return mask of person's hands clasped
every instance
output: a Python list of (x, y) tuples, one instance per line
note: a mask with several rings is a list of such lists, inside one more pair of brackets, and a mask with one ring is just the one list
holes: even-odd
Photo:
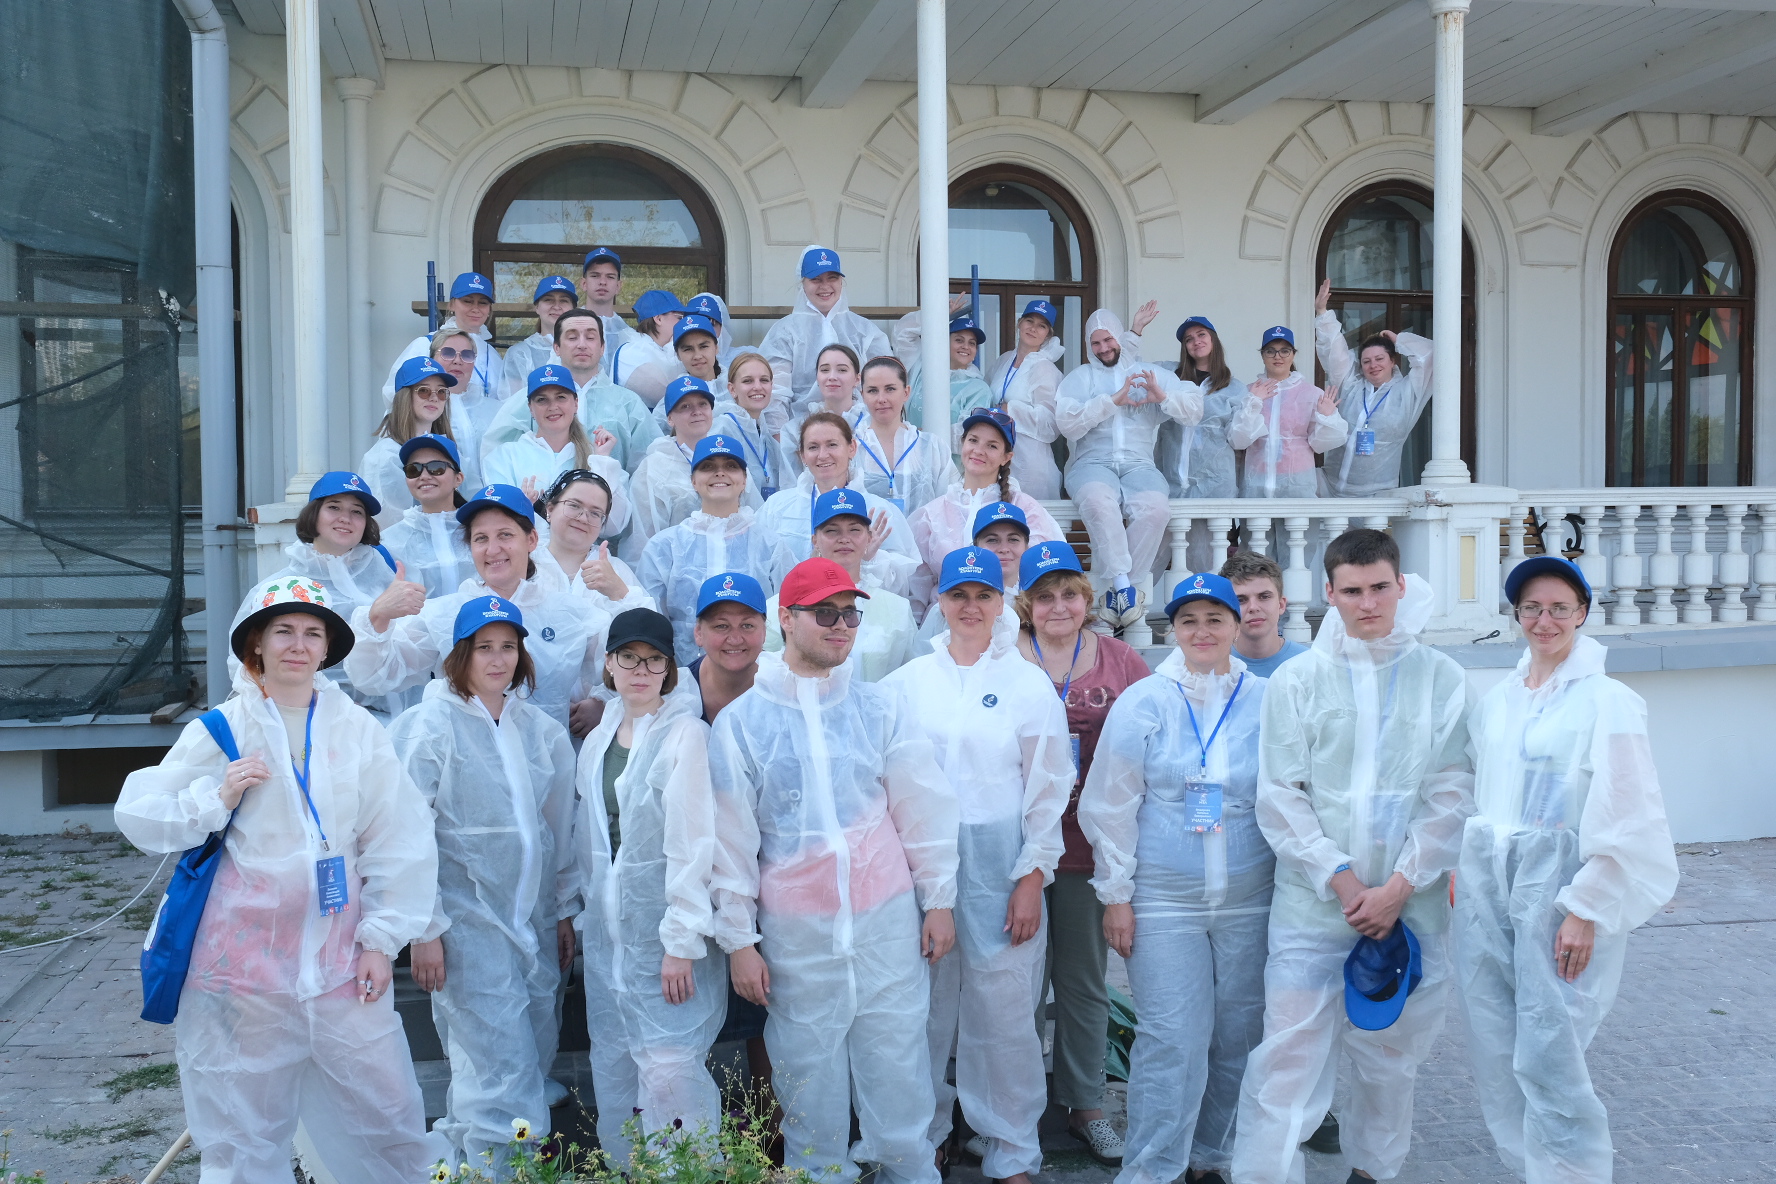
[(1555, 971), (1567, 982), (1574, 982), (1588, 965), (1593, 955), (1595, 942), (1595, 923), (1570, 913), (1561, 924), (1555, 938)]
[(662, 961), (661, 977), (662, 993), (667, 1002), (674, 1005), (681, 1005), (694, 997), (695, 991), (693, 976), (694, 964), (692, 960), (665, 954)]
[(1143, 403), (1154, 404), (1165, 402), (1166, 394), (1160, 378), (1152, 369), (1141, 371), (1145, 378), (1145, 398), (1139, 401)]
[(929, 910), (925, 914), (921, 930), (920, 951), (929, 963), (934, 964), (941, 960), (954, 947), (955, 933), (952, 910), (946, 908)]
[(254, 752), (228, 764), (219, 792), (223, 806), (231, 811), (237, 807), (245, 791), (270, 779), (269, 769), (261, 754)]
[(415, 941), (409, 946), (410, 971), (416, 987), (428, 992), (434, 992), (442, 988), (446, 981), (446, 966), (442, 937), (429, 941)]
[(1349, 869), (1334, 874), (1329, 884), (1340, 899), (1346, 921), (1351, 927), (1364, 936), (1379, 940), (1391, 933), (1402, 909), (1414, 891), (1409, 881), (1396, 872), (1382, 885), (1373, 888), (1365, 886)]
[(1135, 388), (1135, 374), (1130, 374), (1112, 397), (1112, 401), (1116, 406), (1127, 407), (1134, 406), (1144, 402), (1143, 398), (1134, 397)]
[(1135, 920), (1131, 903), (1124, 902), (1106, 905), (1103, 920), (1103, 930), (1107, 944), (1121, 957), (1128, 958), (1131, 954), (1135, 928)]
[(1033, 871), (1020, 878), (1010, 897), (1003, 931), (1010, 934), (1013, 947), (1020, 945), (1034, 937), (1041, 927), (1044, 879), (1041, 871)]
[(749, 1001), (759, 1006), (769, 1006), (770, 976), (768, 968), (756, 945), (747, 945), (729, 955), (730, 980), (736, 992)]

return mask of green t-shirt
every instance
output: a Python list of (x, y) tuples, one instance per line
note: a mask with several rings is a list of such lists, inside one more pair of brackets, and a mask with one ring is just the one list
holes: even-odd
[(609, 823), (609, 834), (611, 851), (614, 855), (620, 845), (620, 823), (616, 783), (626, 768), (631, 750), (613, 741), (607, 750), (603, 766), (603, 797)]

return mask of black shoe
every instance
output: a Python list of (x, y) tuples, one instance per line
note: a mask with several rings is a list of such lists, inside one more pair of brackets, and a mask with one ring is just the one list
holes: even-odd
[(1347, 1179), (1346, 1184), (1376, 1184), (1374, 1178), (1360, 1174), (1356, 1169), (1352, 1169), (1351, 1173)]
[[(1340, 1154), (1342, 1150), (1340, 1141), (1338, 1119), (1329, 1111), (1318, 1128), (1302, 1145), (1304, 1148), (1318, 1153), (1332, 1155)], [(1356, 1177), (1361, 1181), (1365, 1177)]]

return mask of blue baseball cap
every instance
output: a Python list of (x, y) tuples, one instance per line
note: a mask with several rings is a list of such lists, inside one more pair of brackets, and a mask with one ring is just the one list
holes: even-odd
[(700, 440), (694, 449), (690, 467), (693, 472), (703, 463), (712, 457), (726, 456), (735, 459), (744, 468), (744, 455), (741, 442), (734, 438), (718, 434), (711, 434)]
[(1038, 578), (1055, 571), (1070, 571), (1083, 573), (1083, 568), (1072, 546), (1063, 540), (1056, 540), (1033, 545), (1025, 551), (1020, 560), (1020, 585), (1026, 589), (1030, 588)]
[(821, 246), (815, 245), (808, 248), (802, 257), (800, 267), (800, 274), (803, 279), (812, 279), (824, 274), (833, 273), (843, 275), (840, 259), (837, 253)]
[(984, 344), (985, 335), (975, 320), (967, 315), (951, 319), (949, 326), (949, 334), (968, 332), (973, 334), (977, 345)]
[(450, 291), (450, 299), (456, 299), (471, 296), (480, 296), (492, 302), (494, 293), (494, 286), (484, 275), (474, 272), (467, 272), (456, 276)]
[(466, 526), (479, 511), (489, 508), (501, 508), (520, 515), (534, 525), (535, 509), (531, 501), (519, 487), (505, 484), (486, 485), (455, 512), (458, 523)]
[(1260, 345), (1261, 350), (1272, 342), (1278, 340), (1283, 340), (1292, 348), (1296, 346), (1294, 334), (1287, 326), (1277, 325), (1266, 329), (1263, 333)]
[(408, 359), (398, 368), (395, 381), (396, 390), (408, 388), (429, 377), (437, 377), (442, 379), (447, 388), (457, 386), (457, 379), (445, 370), (432, 358), (423, 356)]
[(593, 264), (599, 262), (610, 262), (615, 266), (620, 277), (622, 270), (622, 261), (619, 255), (608, 248), (598, 247), (589, 252), (584, 258), (582, 272), (588, 271)]
[(1033, 315), (1041, 317), (1049, 323), (1051, 330), (1058, 324), (1058, 314), (1054, 305), (1047, 300), (1038, 298), (1027, 302), (1019, 318)]
[(682, 399), (690, 395), (699, 395), (708, 400), (712, 407), (715, 401), (714, 397), (707, 383), (702, 379), (689, 375), (682, 375), (667, 384), (663, 396), (663, 402), (666, 412), (670, 413)]
[(546, 276), (538, 284), (533, 295), (533, 303), (538, 302), (550, 293), (560, 292), (569, 296), (577, 307), (579, 300), (578, 289), (571, 281), (559, 276)]
[(683, 316), (673, 327), (673, 340), (675, 344), (686, 334), (692, 332), (702, 332), (719, 341), (719, 331), (714, 322), (694, 311)]
[(686, 307), (690, 312), (706, 319), (717, 326), (723, 322), (724, 312), (722, 305), (712, 294), (700, 294), (687, 303)]
[(970, 546), (952, 551), (945, 556), (941, 565), (938, 592), (943, 593), (964, 583), (980, 583), (1003, 593), (1003, 577), (1002, 566), (997, 556), (987, 549)]
[(528, 376), (527, 385), (527, 397), (548, 386), (560, 387), (577, 396), (577, 386), (571, 373), (565, 366), (552, 363), (534, 369)]
[(1534, 577), (1542, 575), (1554, 575), (1576, 584), (1579, 588), (1583, 589), (1587, 606), (1593, 602), (1594, 596), (1588, 581), (1577, 565), (1562, 557), (1545, 555), (1528, 558), (1519, 563), (1506, 578), (1504, 585), (1507, 601), (1515, 606), (1523, 586)]
[(1008, 521), (1014, 523), (1023, 530), (1026, 540), (1030, 536), (1030, 531), (1025, 513), (1017, 506), (1009, 502), (996, 502), (982, 508), (975, 517), (970, 537), (976, 537), (989, 526), (997, 522)]
[(1174, 588), (1172, 600), (1166, 605), (1165, 614), (1168, 619), (1174, 616), (1181, 606), (1191, 601), (1208, 600), (1221, 604), (1232, 612), (1237, 620), (1241, 613), (1238, 598), (1230, 581), (1220, 575), (1212, 573), (1186, 575)]
[(996, 428), (1005, 437), (1008, 447), (1016, 449), (1016, 428), (1012, 417), (1003, 411), (993, 408), (981, 408), (970, 413), (962, 422), (959, 431), (965, 435), (969, 428), (977, 424), (987, 424)]
[(1179, 342), (1183, 341), (1186, 330), (1193, 325), (1201, 326), (1213, 334), (1217, 331), (1211, 321), (1206, 316), (1191, 316), (1181, 323), (1176, 332), (1176, 337)]
[(461, 472), (460, 451), (455, 442), (448, 437), (434, 434), (421, 434), (413, 437), (400, 446), (399, 453), (399, 460), (404, 466), (415, 452), (428, 448), (435, 449), (444, 453), (456, 469)]
[(311, 502), (334, 496), (349, 494), (357, 496), (364, 502), (370, 515), (374, 516), (380, 513), (382, 508), (367, 482), (358, 474), (348, 471), (330, 471), (322, 475), (311, 487), (309, 498)]
[(1360, 938), (1344, 963), (1344, 997), (1347, 1016), (1354, 1027), (1370, 1031), (1385, 1030), (1398, 1019), (1411, 993), (1421, 982), (1423, 975), (1420, 947), (1415, 935), (1403, 922), (1396, 922), (1393, 931), (1384, 939)]
[(514, 603), (497, 595), (477, 596), (464, 602), (456, 615), (453, 630), (453, 643), (471, 637), (486, 625), (498, 623), (507, 624), (515, 628), (520, 637), (527, 636), (528, 631), (523, 624), (521, 611)]
[(643, 292), (634, 300), (633, 311), (638, 320), (645, 320), (670, 312), (686, 313), (686, 308), (673, 292), (657, 289), (651, 289)]
[(699, 590), (696, 613), (699, 617), (710, 608), (723, 603), (737, 603), (763, 615), (767, 610), (767, 597), (762, 587), (754, 577), (740, 572), (724, 572), (711, 576), (702, 583)]
[(840, 487), (817, 496), (813, 501), (811, 519), (811, 533), (835, 517), (847, 515), (863, 519), (867, 524), (870, 520), (868, 505), (864, 494), (856, 490)]

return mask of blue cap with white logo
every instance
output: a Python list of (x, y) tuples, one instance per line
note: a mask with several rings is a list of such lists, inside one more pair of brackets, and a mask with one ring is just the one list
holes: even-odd
[(1041, 577), (1054, 571), (1070, 571), (1083, 573), (1083, 568), (1072, 546), (1063, 540), (1056, 540), (1033, 545), (1025, 551), (1020, 560), (1020, 585), (1027, 590)]
[(415, 357), (403, 362), (396, 372), (395, 389), (400, 390), (413, 386), (428, 377), (436, 377), (441, 378), (447, 388), (457, 386), (457, 380), (430, 357)]
[(1003, 575), (1001, 562), (993, 552), (984, 548), (966, 547), (949, 552), (942, 561), (938, 591), (942, 593), (965, 583), (978, 583), (1003, 592)]
[(619, 255), (608, 248), (598, 247), (589, 252), (584, 258), (583, 265), (583, 273), (596, 263), (601, 262), (609, 262), (615, 266), (620, 277), (622, 270), (622, 261)]
[(1211, 333), (1216, 333), (1214, 325), (1207, 317), (1198, 315), (1189, 317), (1181, 323), (1176, 332), (1176, 337), (1178, 341), (1182, 342), (1187, 329), (1194, 325), (1203, 327)]
[(949, 325), (949, 331), (952, 335), (965, 332), (971, 333), (974, 337), (977, 345), (983, 344), (985, 340), (985, 335), (975, 320), (967, 315), (952, 319)]
[(535, 508), (531, 501), (519, 487), (505, 484), (491, 484), (482, 488), (457, 510), (456, 517), (459, 524), (467, 525), (481, 509), (500, 508), (522, 516), (525, 521), (534, 524)]
[(528, 376), (527, 387), (527, 395), (533, 395), (539, 390), (545, 387), (555, 386), (577, 395), (577, 386), (571, 373), (565, 366), (551, 363), (534, 369)]
[(1014, 420), (1005, 412), (996, 408), (981, 408), (969, 413), (962, 422), (959, 430), (964, 435), (972, 427), (978, 424), (987, 424), (997, 429), (1004, 437), (1009, 448), (1016, 449), (1016, 428)]
[(1291, 348), (1295, 348), (1295, 336), (1287, 326), (1277, 325), (1266, 329), (1263, 334), (1260, 346), (1261, 350), (1274, 341), (1281, 340), (1286, 342)]
[(810, 247), (805, 251), (801, 261), (800, 272), (803, 279), (814, 279), (821, 275), (831, 273), (843, 275), (840, 259), (837, 253), (827, 248), (816, 245)]
[(1038, 298), (1027, 302), (1019, 318), (1035, 315), (1047, 321), (1052, 331), (1058, 322), (1058, 314), (1054, 305), (1047, 300)]
[(723, 603), (738, 603), (763, 615), (767, 608), (767, 597), (760, 583), (752, 576), (738, 572), (724, 572), (708, 577), (700, 587), (696, 611), (699, 618), (706, 610)]
[(1212, 573), (1200, 573), (1186, 576), (1175, 586), (1172, 600), (1166, 605), (1165, 614), (1169, 620), (1187, 602), (1198, 600), (1209, 600), (1220, 604), (1227, 608), (1238, 618), (1241, 612), (1237, 596), (1230, 581), (1220, 575)]
[(847, 515), (860, 518), (869, 523), (869, 509), (864, 494), (856, 490), (842, 487), (818, 495), (813, 501), (811, 531), (816, 531), (828, 521), (836, 517)]
[(724, 313), (721, 303), (711, 294), (701, 294), (689, 301), (686, 306), (689, 311), (702, 317), (717, 325), (722, 323)]
[(719, 332), (714, 323), (704, 316), (694, 313), (690, 313), (681, 318), (673, 327), (673, 340), (675, 344), (686, 334), (692, 332), (702, 332), (719, 341)]
[(1582, 590), (1587, 606), (1594, 599), (1590, 584), (1576, 563), (1557, 555), (1544, 555), (1529, 558), (1520, 562), (1505, 579), (1504, 587), (1507, 601), (1515, 605), (1523, 586), (1532, 578), (1543, 575), (1555, 575)]
[(450, 291), (450, 299), (458, 299), (473, 296), (479, 296), (492, 302), (494, 291), (493, 285), (485, 276), (475, 272), (467, 272), (457, 276)]
[(688, 311), (675, 294), (667, 290), (651, 289), (641, 293), (634, 302), (633, 311), (638, 320), (645, 320), (668, 313), (676, 312), (682, 314)]
[(976, 538), (988, 527), (999, 522), (1011, 522), (1022, 530), (1027, 540), (1030, 534), (1026, 514), (1017, 506), (1009, 502), (995, 502), (982, 508), (975, 517), (971, 536)]
[(704, 397), (713, 408), (714, 397), (707, 383), (702, 379), (689, 375), (682, 375), (667, 384), (663, 396), (663, 404), (668, 415), (685, 396), (696, 395)]
[(311, 487), (309, 498), (311, 502), (334, 496), (345, 495), (354, 495), (362, 500), (371, 516), (379, 514), (382, 508), (367, 482), (358, 474), (348, 471), (330, 471), (322, 475)]
[(1398, 1020), (1410, 995), (1422, 981), (1423, 973), (1420, 946), (1415, 934), (1402, 922), (1396, 922), (1394, 929), (1383, 939), (1360, 938), (1344, 963), (1344, 998), (1347, 1017), (1354, 1027), (1370, 1031), (1385, 1030)]
[(690, 468), (694, 472), (703, 463), (710, 458), (724, 456), (733, 458), (744, 468), (744, 455), (741, 442), (731, 437), (718, 434), (712, 434), (705, 437), (697, 443), (694, 449)]
[(517, 606), (505, 598), (491, 594), (487, 596), (476, 596), (464, 602), (456, 616), (453, 629), (453, 642), (459, 642), (472, 636), (485, 626), (492, 624), (504, 624), (512, 626), (521, 637), (529, 635), (522, 621), (522, 614)]
[(421, 434), (411, 438), (399, 447), (399, 462), (405, 465), (413, 454), (429, 447), (444, 453), (454, 467), (460, 472), (461, 466), (460, 452), (455, 442), (448, 437), (434, 434)]
[(575, 285), (569, 280), (559, 276), (545, 276), (538, 284), (533, 295), (533, 303), (540, 301), (550, 293), (559, 292), (569, 296), (577, 307), (579, 300), (578, 290)]

